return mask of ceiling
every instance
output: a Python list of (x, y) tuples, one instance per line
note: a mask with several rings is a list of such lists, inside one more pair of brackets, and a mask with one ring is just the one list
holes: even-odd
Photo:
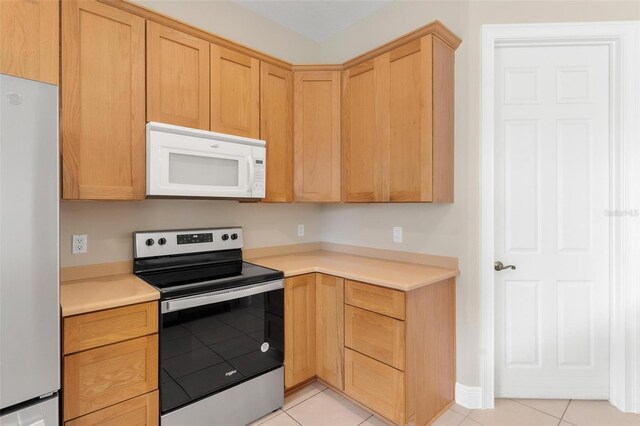
[(379, 10), (394, 0), (231, 0), (236, 3), (285, 27), (317, 42), (322, 42), (341, 31)]

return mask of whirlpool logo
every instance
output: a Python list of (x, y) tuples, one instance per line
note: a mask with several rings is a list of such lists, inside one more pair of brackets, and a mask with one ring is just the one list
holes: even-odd
[(232, 370), (230, 371), (225, 373), (225, 376), (229, 377), (237, 373), (237, 370)]

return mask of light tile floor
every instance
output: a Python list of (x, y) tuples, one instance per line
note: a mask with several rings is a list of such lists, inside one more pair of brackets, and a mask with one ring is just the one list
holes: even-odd
[[(435, 422), (434, 426), (521, 426), (640, 426), (640, 415), (620, 412), (607, 401), (498, 399), (494, 410), (471, 410), (455, 404)], [(387, 424), (318, 382), (313, 382), (285, 398), (285, 403), (282, 408), (254, 422), (252, 426), (383, 426)]]

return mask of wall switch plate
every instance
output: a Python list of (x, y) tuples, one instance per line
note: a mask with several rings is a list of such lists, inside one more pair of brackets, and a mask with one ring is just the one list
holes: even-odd
[(403, 240), (403, 232), (402, 227), (396, 227), (398, 226), (394, 227), (393, 228), (393, 242), (397, 243), (401, 243)]
[(81, 234), (83, 235), (73, 235), (72, 240), (72, 253), (75, 254), (80, 254), (87, 253), (87, 249), (88, 239), (86, 234)]
[(304, 236), (305, 231), (304, 224), (299, 224), (298, 227), (297, 231), (297, 235), (300, 237)]

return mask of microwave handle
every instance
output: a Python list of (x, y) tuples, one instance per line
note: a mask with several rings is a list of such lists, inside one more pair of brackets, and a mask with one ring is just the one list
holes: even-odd
[(251, 155), (248, 158), (248, 167), (249, 175), (248, 190), (251, 191), (254, 185), (255, 181), (255, 172), (254, 159)]

